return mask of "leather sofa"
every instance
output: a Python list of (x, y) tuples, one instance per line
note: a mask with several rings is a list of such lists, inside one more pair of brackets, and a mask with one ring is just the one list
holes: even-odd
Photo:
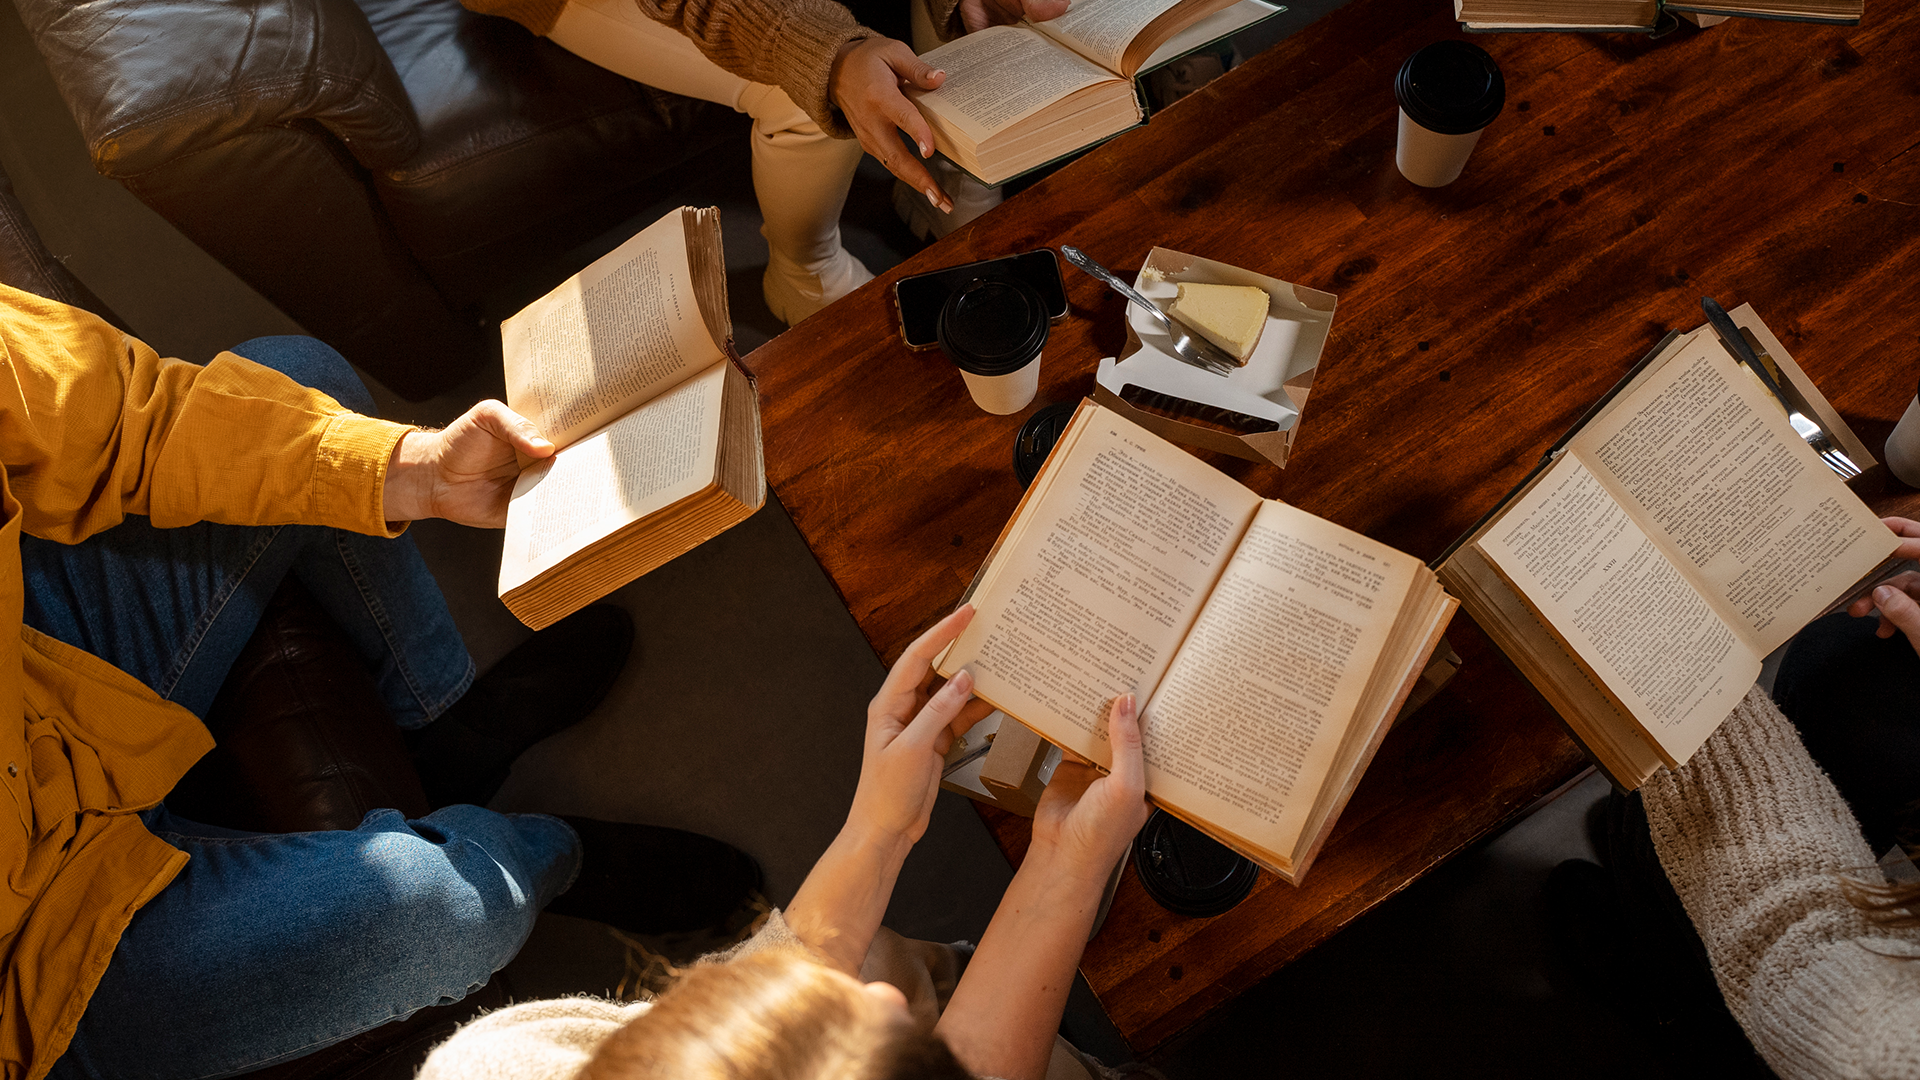
[(471, 14), (453, 0), (16, 0), (23, 19), (85, 139), (93, 162), (303, 326), (397, 393), (417, 401), (448, 389), (499, 355), (496, 322), (580, 267), (576, 249), (673, 190), (675, 167), (730, 138), (739, 144), (747, 121), (730, 109), (653, 90), (602, 70), (500, 18)]
[[(188, 817), (229, 828), (289, 832), (352, 828), (373, 808), (396, 808), (411, 817), (425, 815), (429, 805), (398, 733), (352, 643), (291, 576), (277, 591), (209, 711), (208, 724), (218, 744), (168, 795), (168, 806)], [(249, 1080), (311, 1080), (322, 1077), (362, 1080), (409, 1080), (430, 1049), (478, 1012), (507, 1004), (510, 993), (504, 976), (496, 975), (490, 983), (455, 1004), (430, 1008), (314, 1053), (249, 1075)], [(44, 248), (0, 169), (0, 283), (91, 310), (125, 329), (120, 320)]]

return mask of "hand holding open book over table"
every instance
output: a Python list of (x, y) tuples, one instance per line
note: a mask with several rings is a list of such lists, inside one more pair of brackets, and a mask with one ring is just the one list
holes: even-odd
[[(1906, 571), (1877, 584), (1870, 592), (1855, 598), (1848, 608), (1849, 615), (1858, 618), (1873, 617), (1877, 619), (1876, 635), (1884, 639), (1903, 633), (1916, 651), (1920, 654), (1920, 572)], [(1882, 520), (1901, 541), (1894, 558), (1910, 561), (1920, 560), (1920, 523), (1909, 519), (1890, 517)]]
[(510, 611), (536, 629), (552, 623), (751, 516), (765, 501), (765, 485), (757, 397), (745, 374), (733, 363), (718, 210), (684, 208), (669, 214), (502, 324), (508, 405), (534, 423), (559, 451), (521, 472), (508, 511), (499, 592)]
[(934, 91), (907, 91), (932, 127), (936, 146), (944, 155), (985, 184), (994, 185), (1141, 123), (1145, 115), (1133, 79), (1148, 66), (1286, 9), (1259, 0), (1077, 0), (1058, 18), (985, 27), (923, 54), (922, 60), (948, 73), (945, 82)]
[[(1438, 571), (1473, 616), (1551, 702), (1600, 765), (1623, 787), (1634, 788), (1661, 769), (1680, 766), (1713, 733), (1758, 677), (1763, 659), (1815, 618), (1851, 599), (1887, 570), (1901, 543), (1792, 428), (1770, 392), (1738, 365), (1710, 329), (1703, 328), (1670, 341), (1492, 515), (1473, 530)], [(1773, 356), (1788, 376), (1805, 379), (1781, 348)]]
[(1105, 720), (1114, 698), (1131, 691), (1141, 703), (1148, 792), (1153, 801), (1291, 882), (1304, 874), (1440, 638), (1456, 605), (1420, 561), (1296, 508), (1260, 497), (1197, 458), (1091, 402), (1079, 409), (968, 593), (979, 613), (936, 666), (943, 675), (969, 669), (977, 695), (1073, 754), (1105, 766), (1111, 762)]

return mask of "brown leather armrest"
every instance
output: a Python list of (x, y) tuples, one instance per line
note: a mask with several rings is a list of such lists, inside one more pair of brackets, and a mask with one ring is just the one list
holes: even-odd
[(398, 77), (360, 8), (351, 0), (17, 0), (21, 15), (84, 136), (97, 169), (110, 177), (127, 178), (257, 129), (311, 119), (346, 143), (362, 166), (375, 170), (394, 167), (415, 153), (420, 141), (418, 124)]

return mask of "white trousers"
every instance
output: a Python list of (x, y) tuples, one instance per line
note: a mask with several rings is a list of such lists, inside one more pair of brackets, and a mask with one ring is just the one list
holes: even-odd
[(597, 65), (656, 88), (725, 105), (754, 118), (751, 140), (753, 181), (772, 258), (770, 272), (817, 275), (842, 260), (839, 220), (862, 149), (857, 140), (831, 138), (779, 88), (747, 81), (710, 62), (682, 33), (644, 16), (632, 0), (570, 0), (549, 35), (555, 43)]

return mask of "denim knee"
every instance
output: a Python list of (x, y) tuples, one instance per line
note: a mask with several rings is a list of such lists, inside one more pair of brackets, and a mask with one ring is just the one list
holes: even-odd
[(279, 371), (303, 385), (326, 393), (348, 409), (367, 415), (374, 415), (376, 406), (370, 392), (346, 359), (325, 343), (307, 336), (287, 335), (254, 338), (233, 347), (230, 351), (247, 359)]
[(539, 815), (502, 815), (473, 806), (448, 807), (425, 818), (403, 822), (397, 810), (373, 810), (356, 831), (362, 840), (359, 869), (362, 887), (350, 890), (355, 898), (324, 921), (353, 943), (346, 948), (369, 948), (389, 957), (402, 957), (423, 995), (412, 999), (419, 1004), (455, 1000), (481, 985), (518, 953), (544, 904), (570, 884), (579, 867), (579, 843), (565, 823)]

